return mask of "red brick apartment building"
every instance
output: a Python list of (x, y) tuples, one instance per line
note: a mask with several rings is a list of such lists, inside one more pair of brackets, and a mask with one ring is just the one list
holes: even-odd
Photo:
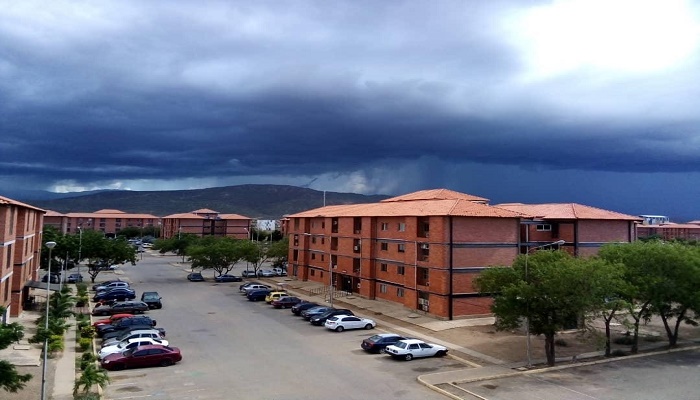
[(658, 237), (665, 240), (677, 239), (692, 240), (700, 240), (700, 221), (692, 221), (684, 224), (670, 223), (655, 225), (639, 225), (637, 228), (637, 233), (639, 238), (652, 237)]
[(481, 270), (494, 266), (511, 265), (517, 255), (564, 239), (564, 248), (578, 255), (594, 254), (601, 245), (608, 242), (629, 242), (635, 240), (635, 217), (575, 204), (537, 205), (511, 204), (491, 207), (487, 199), (443, 189), (421, 191), (384, 200), (379, 203), (329, 206), (289, 215), (285, 225), (290, 238), (289, 268), (291, 275), (299, 279), (331, 284), (338, 290), (354, 293), (365, 298), (397, 302), (410, 309), (420, 310), (446, 319), (489, 314), (491, 301), (477, 293), (471, 282)]
[(0, 256), (0, 304), (7, 309), (6, 313), (0, 316), (0, 322), (6, 322), (9, 317), (17, 317), (22, 313), (23, 307), (29, 296), (28, 282), (36, 279), (40, 265), (44, 210), (4, 197), (0, 196), (0, 247), (1, 251)]
[(150, 214), (128, 213), (120, 210), (110, 209), (105, 209), (90, 213), (83, 212), (62, 214), (52, 211), (47, 212), (43, 221), (47, 225), (56, 227), (61, 232), (65, 234), (76, 234), (80, 229), (87, 230), (94, 230), (102, 232), (106, 235), (116, 235), (122, 229), (129, 227), (145, 228), (148, 227), (157, 227), (160, 221), (159, 217)]
[(236, 214), (220, 214), (219, 212), (207, 209), (200, 209), (188, 213), (174, 214), (163, 217), (161, 234), (163, 238), (170, 238), (185, 233), (194, 234), (200, 236), (223, 236), (241, 239), (248, 239), (251, 226), (251, 218)]

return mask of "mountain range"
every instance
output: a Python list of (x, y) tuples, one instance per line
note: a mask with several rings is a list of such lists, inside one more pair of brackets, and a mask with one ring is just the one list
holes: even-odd
[(1, 195), (41, 208), (62, 213), (77, 212), (93, 212), (103, 209), (116, 209), (130, 213), (146, 213), (161, 217), (177, 213), (183, 213), (205, 208), (222, 213), (235, 213), (255, 219), (278, 219), (286, 215), (323, 206), (330, 205), (373, 203), (391, 197), (386, 195), (366, 195), (351, 193), (326, 192), (300, 187), (284, 185), (250, 184), (243, 185), (187, 190), (159, 191), (143, 191), (111, 190), (91, 192), (62, 193), (58, 199), (48, 192), (36, 191), (22, 193), (5, 191)]

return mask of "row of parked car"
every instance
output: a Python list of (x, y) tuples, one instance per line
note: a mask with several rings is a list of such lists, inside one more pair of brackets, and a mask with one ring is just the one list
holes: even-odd
[[(293, 315), (299, 316), (307, 320), (313, 325), (323, 325), (326, 329), (337, 332), (354, 329), (372, 329), (376, 327), (376, 321), (354, 315), (354, 311), (347, 309), (340, 309), (304, 300), (290, 294), (283, 290), (275, 290), (270, 286), (260, 282), (247, 282), (239, 286), (239, 291), (251, 301), (260, 301), (264, 300), (274, 308), (290, 308)], [(386, 354), (399, 359), (409, 360), (420, 357), (445, 356), (448, 351), (446, 347), (417, 339), (405, 337), (394, 333), (383, 333), (370, 336), (361, 342), (360, 347), (368, 352)]]
[[(165, 329), (156, 326), (157, 321), (149, 316), (136, 314), (142, 313), (149, 309), (162, 308), (162, 298), (157, 292), (151, 291), (142, 293), (142, 301), (134, 301), (130, 300), (99, 305), (93, 310), (93, 315), (109, 315), (109, 318), (101, 319), (93, 323), (97, 335), (101, 340), (101, 348), (97, 354), (102, 367), (108, 370), (120, 370), (130, 368), (157, 366), (169, 366), (183, 359), (179, 348), (170, 346), (169, 342), (165, 339), (166, 333)], [(93, 290), (108, 289), (115, 290), (126, 287), (119, 280), (112, 280), (93, 286)]]
[[(241, 276), (238, 276), (230, 274), (222, 274), (215, 277), (214, 281), (219, 283), (230, 282), (242, 282), (244, 278), (259, 277), (269, 277), (286, 276), (287, 274), (285, 270), (281, 268), (274, 268), (272, 269), (260, 269), (257, 271), (248, 270), (242, 271)], [(192, 272), (187, 275), (187, 280), (195, 282), (201, 282), (206, 281), (201, 272)]]
[(159, 309), (163, 307), (162, 298), (157, 292), (151, 291), (142, 292), (140, 301), (136, 301), (136, 292), (127, 282), (118, 279), (102, 282), (93, 286), (95, 293), (92, 301), (96, 302), (96, 307), (92, 310), (92, 315), (110, 315), (127, 313), (136, 314), (143, 313), (151, 309)]

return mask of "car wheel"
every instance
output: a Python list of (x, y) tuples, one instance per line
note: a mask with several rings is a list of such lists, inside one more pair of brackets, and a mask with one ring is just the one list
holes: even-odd
[(369, 323), (365, 325), (365, 329), (368, 330), (373, 329), (373, 328), (372, 324), (369, 324)]
[(442, 357), (446, 355), (446, 352), (441, 350), (436, 353), (436, 357)]
[(386, 353), (386, 349), (383, 347), (379, 349), (378, 352), (380, 354), (384, 354)]
[(405, 355), (404, 358), (407, 361), (411, 361), (413, 359), (413, 355), (409, 353)]
[(344, 328), (343, 326), (339, 326), (334, 330), (337, 332), (341, 332), (345, 329)]
[(167, 367), (173, 364), (173, 362), (169, 359), (165, 359), (160, 362), (160, 366), (165, 367)]

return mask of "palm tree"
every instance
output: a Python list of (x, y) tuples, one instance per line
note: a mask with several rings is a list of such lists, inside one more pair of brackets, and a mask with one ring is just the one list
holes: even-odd
[(98, 369), (94, 363), (92, 363), (87, 365), (80, 378), (76, 380), (73, 393), (75, 397), (80, 391), (82, 385), (82, 394), (87, 394), (94, 385), (98, 385), (102, 390), (110, 381), (106, 371), (100, 368)]

